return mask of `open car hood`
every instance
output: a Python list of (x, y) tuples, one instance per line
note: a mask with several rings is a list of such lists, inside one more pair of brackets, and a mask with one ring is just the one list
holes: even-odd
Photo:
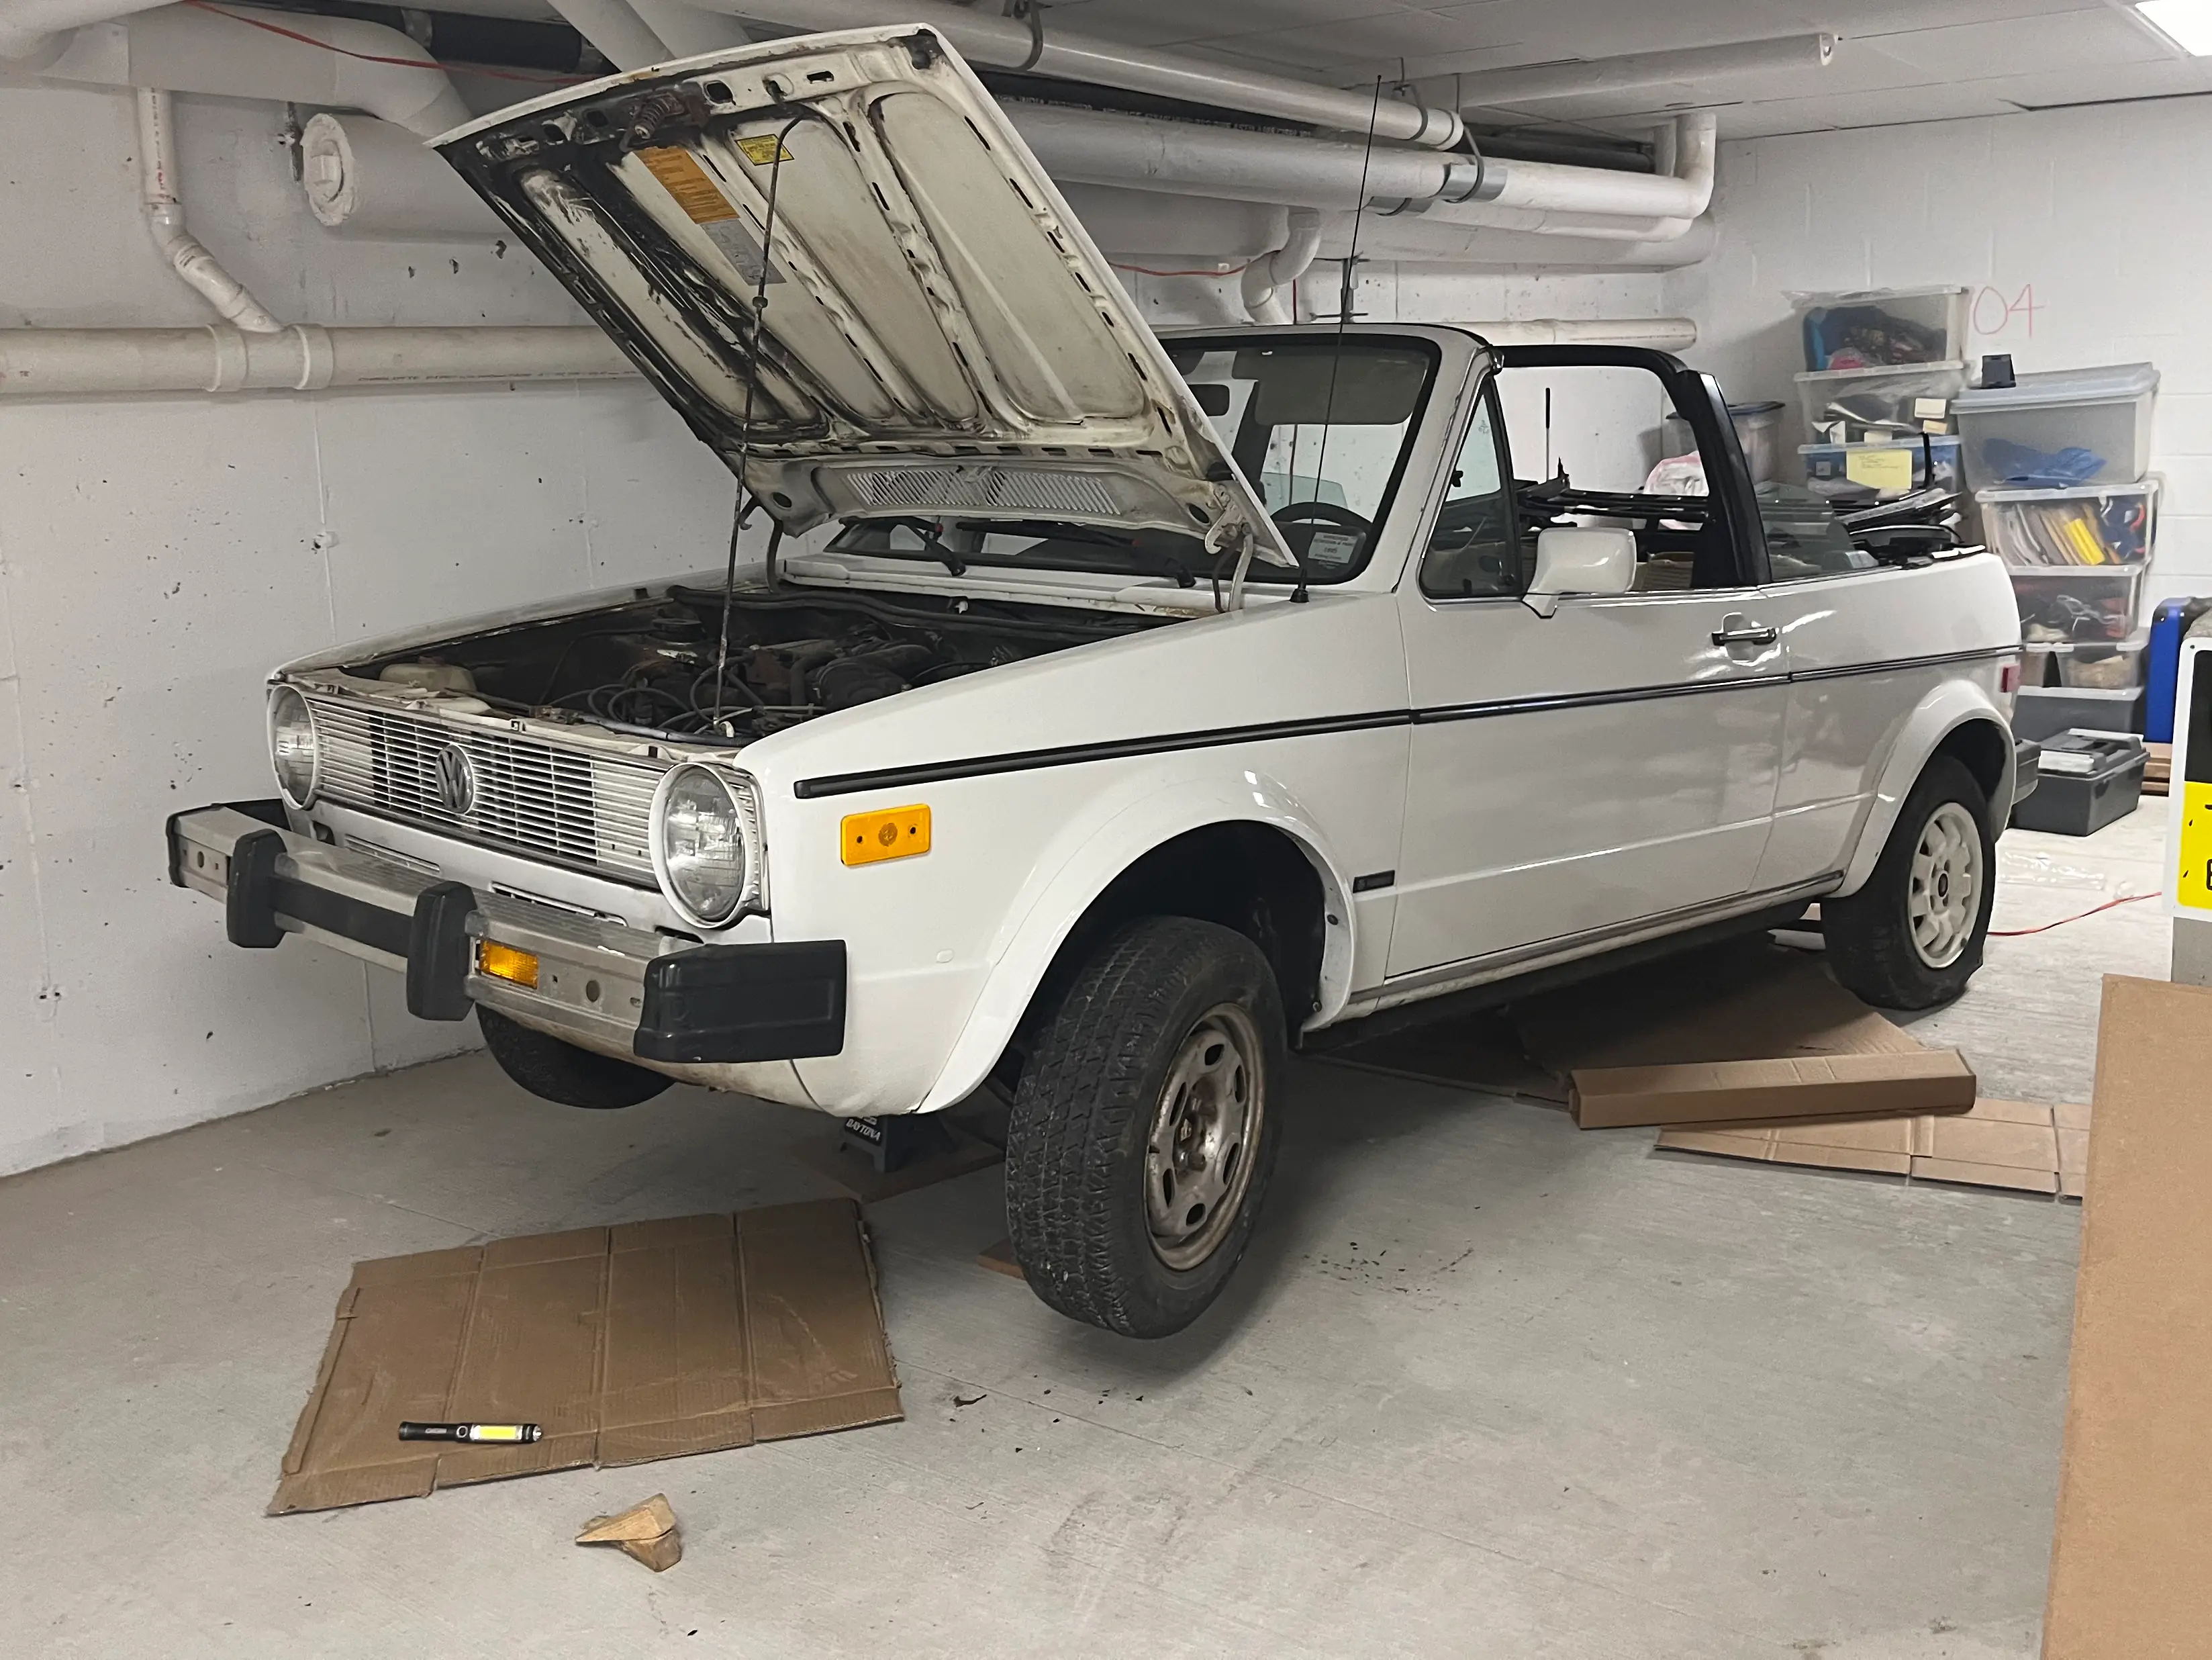
[(436, 144), (789, 530), (836, 518), (915, 515), (1076, 522), (1177, 531), (1282, 565), (1293, 563), (1280, 536), (1105, 261), (991, 97), (941, 38), (918, 25), (789, 39), (619, 76), (505, 111), (444, 136)]

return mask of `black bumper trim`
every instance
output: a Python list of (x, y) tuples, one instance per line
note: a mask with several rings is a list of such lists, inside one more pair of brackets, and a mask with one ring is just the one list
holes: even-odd
[(252, 832), (239, 839), (231, 854), (225, 893), (226, 933), (232, 945), (270, 950), (285, 937), (279, 915), (399, 958), (406, 964), (406, 995), (409, 1012), (424, 1019), (455, 1021), (466, 1018), (472, 1005), (466, 991), (472, 944), (466, 925), (477, 909), (476, 897), (465, 885), (450, 882), (435, 884), (420, 891), (410, 915), (277, 873), (277, 861), (285, 851), (283, 837), (274, 829)]
[(2014, 806), (2036, 792), (2040, 781), (2039, 758), (2040, 744), (2033, 740), (2016, 739), (2014, 743), (2015, 760), (2015, 787), (2011, 804)]
[(839, 1054), (844, 1041), (848, 958), (843, 940), (702, 946), (657, 958), (645, 968), (642, 1013), (632, 1047), (641, 1059), (672, 1063), (717, 1063), (818, 1057)]

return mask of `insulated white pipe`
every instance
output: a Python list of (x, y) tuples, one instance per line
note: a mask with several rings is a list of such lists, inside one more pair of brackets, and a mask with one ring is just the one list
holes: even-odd
[(1453, 112), (1377, 95), (1374, 88), (1344, 90), (1115, 43), (1066, 29), (1048, 5), (1034, 33), (1030, 20), (1002, 15), (995, 4), (958, 5), (941, 0), (690, 0), (704, 9), (814, 31), (926, 24), (974, 62), (1229, 108), (1365, 135), (1371, 127), (1377, 139), (1447, 149), (1460, 141), (1464, 125)]
[(0, 398), (102, 393), (227, 392), (473, 380), (568, 380), (626, 376), (635, 368), (611, 338), (596, 327), (325, 328), (298, 325), (269, 335), (215, 325), (185, 329), (0, 329)]
[(618, 70), (626, 70), (661, 64), (679, 56), (626, 0), (550, 0), (556, 11)]
[(443, 69), (429, 62), (411, 38), (381, 25), (301, 13), (283, 13), (283, 28), (312, 37), (316, 45), (288, 39), (219, 9), (172, 5), (125, 20), (80, 27), (60, 58), (40, 72), (51, 79), (363, 110), (428, 137), (472, 119)]
[(1449, 223), (1601, 240), (1660, 240), (1684, 234), (1710, 204), (1717, 131), (1709, 111), (1681, 117), (1677, 174), (1652, 175), (1546, 164), (1483, 161), (1397, 146), (1376, 147), (1062, 106), (1014, 102), (1006, 114), (1054, 179), (1350, 211), (1364, 202), (1410, 205), (1420, 216)]
[(184, 282), (198, 292), (229, 322), (256, 333), (272, 334), (283, 327), (187, 229), (178, 188), (178, 173), (169, 93), (144, 88), (137, 93), (142, 202), (149, 231), (156, 247)]
[[(1717, 240), (1711, 215), (1695, 221), (1680, 238), (1644, 241), (1523, 232), (1492, 227), (1437, 222), (1432, 216), (1364, 217), (1359, 224), (1357, 252), (1362, 257), (1454, 267), (1533, 271), (1593, 271), (1620, 269), (1669, 270), (1698, 263), (1711, 254)], [(1333, 216), (1324, 231), (1321, 258), (1341, 258), (1351, 252), (1351, 216)]]
[(323, 112), (307, 120), (300, 140), (301, 182), (312, 212), (322, 226), (354, 234), (404, 238), (449, 238), (494, 234), (504, 222), (444, 160), (407, 130), (364, 115)]
[(701, 9), (681, 0), (628, 0), (630, 6), (666, 45), (670, 59), (680, 59), (740, 47), (752, 43), (752, 34), (732, 16)]
[(1321, 244), (1322, 215), (1311, 208), (1293, 208), (1289, 210), (1285, 239), (1281, 246), (1249, 262), (1241, 277), (1240, 296), (1249, 319), (1256, 324), (1287, 324), (1296, 321), (1291, 305), (1291, 285), (1311, 265)]
[(61, 37), (85, 24), (109, 21), (167, 3), (168, 0), (8, 0), (0, 9), (0, 59), (21, 60), (62, 44)]
[(1431, 76), (1426, 84), (1449, 87), (1462, 112), (1737, 75), (1826, 67), (1837, 46), (1833, 35), (1818, 33), (1595, 59), (1485, 70), (1452, 77), (1449, 83)]

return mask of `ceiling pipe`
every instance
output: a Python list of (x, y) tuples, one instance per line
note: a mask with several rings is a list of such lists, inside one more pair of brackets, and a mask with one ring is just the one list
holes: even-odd
[(178, 329), (0, 329), (0, 397), (319, 390), (329, 387), (408, 385), (454, 381), (573, 380), (622, 377), (636, 371), (610, 337), (595, 326), (558, 327), (331, 328), (297, 325), (271, 334), (215, 325)]
[(1293, 207), (1288, 212), (1285, 242), (1278, 248), (1249, 262), (1240, 279), (1240, 298), (1249, 318), (1255, 324), (1286, 324), (1297, 321), (1291, 306), (1291, 286), (1312, 264), (1321, 243), (1322, 215), (1311, 208)]
[(1347, 211), (1363, 204), (1391, 216), (1416, 215), (1449, 223), (1598, 240), (1662, 240), (1682, 234), (1708, 207), (1712, 192), (1717, 130), (1710, 111), (1680, 118), (1677, 173), (1655, 175), (1536, 163), (1503, 163), (1393, 146), (1384, 148), (1063, 106), (1015, 102), (1006, 112), (1041, 163), (1057, 179)]
[(300, 139), (301, 184), (313, 215), (325, 228), (353, 234), (410, 239), (441, 239), (494, 234), (504, 223), (445, 161), (404, 128), (363, 115), (323, 112), (307, 120)]
[(1453, 111), (1379, 95), (1375, 88), (1345, 90), (1111, 42), (1062, 27), (1050, 6), (1033, 6), (1020, 17), (1002, 15), (995, 6), (946, 3), (945, 0), (690, 0), (702, 9), (809, 30), (927, 25), (975, 64), (1024, 70), (1364, 135), (1371, 129), (1376, 140), (1448, 149), (1463, 137), (1463, 123)]
[(228, 322), (254, 333), (274, 334), (283, 327), (187, 228), (179, 193), (170, 94), (153, 88), (139, 88), (137, 100), (142, 205), (155, 246), (183, 281), (206, 299)]
[(672, 60), (742, 47), (753, 43), (753, 34), (731, 15), (701, 9), (681, 0), (629, 0), (629, 5), (667, 46)]
[(40, 71), (47, 79), (364, 110), (424, 137), (435, 136), (473, 119), (443, 70), (426, 61), (421, 46), (402, 33), (377, 24), (301, 13), (283, 13), (283, 27), (318, 44), (292, 40), (217, 9), (170, 5), (124, 20), (81, 27), (59, 57)]
[(554, 9), (618, 70), (627, 70), (661, 64), (681, 55), (625, 0), (550, 0)]
[(1559, 99), (1613, 93), (1668, 83), (1688, 82), (1733, 76), (1825, 68), (1832, 61), (1837, 40), (1824, 32), (1708, 46), (1681, 48), (1613, 58), (1490, 70), (1447, 77), (1426, 76), (1421, 84), (1456, 102), (1462, 112)]
[(1698, 336), (1695, 320), (1686, 318), (1606, 319), (1602, 318), (1468, 321), (1460, 324), (1494, 346), (1618, 344), (1675, 352), (1696, 346)]
[(0, 59), (23, 60), (61, 48), (69, 33), (83, 25), (112, 20), (167, 3), (167, 0), (10, 0), (0, 15)]

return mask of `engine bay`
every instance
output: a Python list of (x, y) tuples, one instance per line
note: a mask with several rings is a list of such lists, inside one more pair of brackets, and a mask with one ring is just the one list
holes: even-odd
[(743, 587), (729, 597), (726, 648), (722, 591), (674, 587), (592, 612), (510, 626), (347, 666), (348, 675), (472, 702), (502, 712), (647, 733), (750, 741), (823, 714), (1027, 659), (1158, 625), (1173, 620), (988, 601)]

